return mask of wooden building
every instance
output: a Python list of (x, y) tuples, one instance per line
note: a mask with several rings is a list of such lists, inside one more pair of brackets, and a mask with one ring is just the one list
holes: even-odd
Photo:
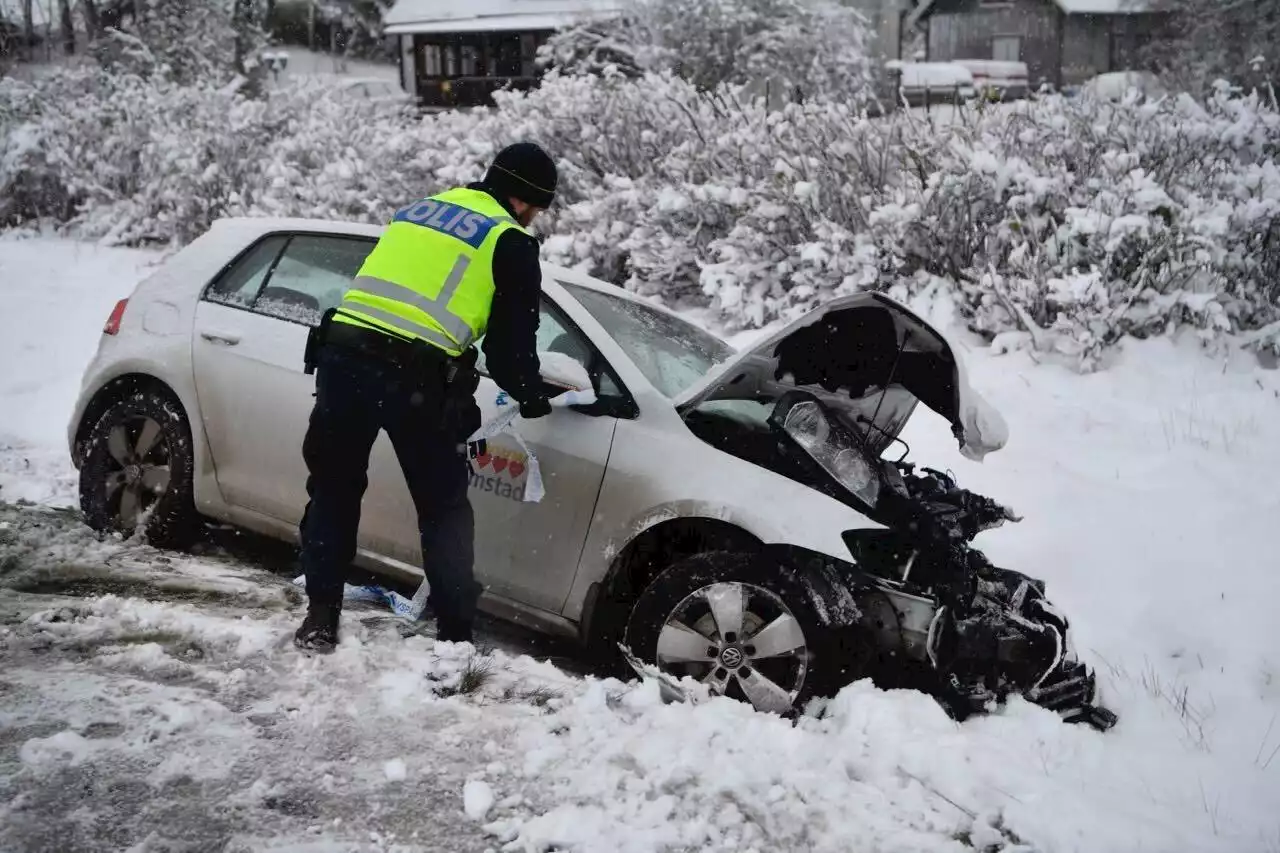
[(537, 50), (555, 30), (595, 16), (617, 14), (618, 0), (399, 0), (384, 17), (384, 34), (399, 39), (402, 86), (426, 107), (463, 107), (488, 105), (493, 91), (504, 88), (527, 89), (535, 86), (541, 72), (535, 61)]
[(929, 61), (961, 59), (1020, 61), (1028, 66), (1028, 81), (1033, 88), (1046, 83), (1059, 89), (1078, 85), (1101, 73), (1142, 69), (1141, 49), (1165, 27), (1169, 15), (1154, 11), (1147, 0), (925, 0), (909, 15), (908, 24), (927, 27), (927, 52)]

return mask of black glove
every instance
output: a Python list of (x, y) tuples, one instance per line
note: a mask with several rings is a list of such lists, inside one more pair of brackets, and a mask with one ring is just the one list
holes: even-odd
[(520, 413), (522, 417), (529, 420), (539, 418), (551, 414), (552, 408), (547, 397), (540, 396), (520, 403)]

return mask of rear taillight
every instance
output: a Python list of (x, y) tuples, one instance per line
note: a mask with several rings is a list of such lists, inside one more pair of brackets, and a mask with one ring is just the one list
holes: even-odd
[(118, 333), (123, 316), (129, 300), (126, 298), (117, 302), (107, 320), (102, 333), (108, 335), (115, 335)]

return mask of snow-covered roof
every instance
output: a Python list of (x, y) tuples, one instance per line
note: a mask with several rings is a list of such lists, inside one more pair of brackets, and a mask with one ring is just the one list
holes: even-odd
[(1147, 0), (1055, 0), (1056, 4), (1064, 11), (1070, 14), (1138, 14), (1152, 11), (1152, 4)]
[(583, 18), (616, 14), (621, 8), (621, 0), (473, 0), (464, 4), (453, 0), (398, 0), (384, 18), (384, 32), (389, 35), (414, 33), (516, 31), (558, 29)]
[[(1153, 0), (1052, 0), (1066, 14), (1139, 14), (1153, 11)], [(934, 11), (935, 0), (920, 0), (906, 18), (906, 27), (911, 28)]]

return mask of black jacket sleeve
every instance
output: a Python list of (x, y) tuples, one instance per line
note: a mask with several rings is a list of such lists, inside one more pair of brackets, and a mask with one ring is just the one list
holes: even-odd
[(495, 287), (487, 329), (482, 346), (488, 372), (496, 384), (522, 405), (545, 397), (539, 372), (540, 366), (536, 351), (536, 334), (538, 329), (541, 288), (541, 272), (538, 243), (528, 235), (513, 229), (501, 235), (495, 248), (492, 271)]

